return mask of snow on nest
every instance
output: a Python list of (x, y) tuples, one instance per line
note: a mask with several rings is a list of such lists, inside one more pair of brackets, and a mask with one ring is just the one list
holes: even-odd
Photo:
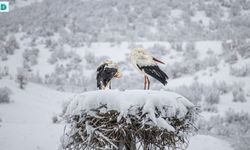
[[(83, 111), (87, 112), (91, 112), (92, 109), (96, 109), (103, 105), (108, 106), (100, 112), (106, 112), (110, 110), (115, 110), (120, 112), (118, 120), (124, 116), (124, 117), (130, 114), (135, 115), (137, 108), (143, 108), (141, 113), (147, 113), (149, 118), (154, 124), (158, 126), (169, 130), (174, 132), (174, 129), (167, 121), (162, 118), (167, 117), (172, 117), (183, 118), (188, 113), (188, 109), (194, 107), (194, 105), (182, 96), (176, 93), (165, 91), (128, 90), (124, 91), (112, 90), (108, 90), (104, 91), (96, 91), (86, 92), (75, 97), (68, 106), (65, 115), (68, 116), (79, 115)], [(161, 113), (161, 117), (156, 117), (155, 113), (156, 107)]]

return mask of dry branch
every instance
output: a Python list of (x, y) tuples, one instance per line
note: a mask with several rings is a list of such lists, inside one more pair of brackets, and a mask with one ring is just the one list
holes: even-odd
[[(185, 149), (188, 144), (188, 137), (193, 131), (195, 129), (194, 122), (197, 115), (197, 109), (193, 107), (194, 108), (188, 108), (187, 114), (182, 118), (177, 116), (167, 117), (162, 118), (165, 120), (173, 127), (174, 127), (175, 131), (170, 131), (164, 128), (161, 128), (153, 123), (147, 113), (143, 113), (143, 107), (132, 107), (128, 112), (133, 111), (133, 113), (129, 113), (125, 116), (120, 116), (119, 112), (115, 110), (108, 110), (106, 105), (104, 104), (99, 107), (95, 109), (88, 111), (82, 111), (80, 115), (75, 115), (67, 118), (70, 124), (70, 130), (63, 136), (71, 139), (67, 143), (63, 143), (63, 149), (71, 150), (92, 149), (116, 149), (123, 150), (121, 149), (132, 150), (138, 149), (141, 147), (146, 150), (151, 149), (157, 149), (161, 150), (168, 149)], [(155, 107), (155, 117), (161, 117), (161, 112)], [(164, 107), (165, 109), (168, 107)]]

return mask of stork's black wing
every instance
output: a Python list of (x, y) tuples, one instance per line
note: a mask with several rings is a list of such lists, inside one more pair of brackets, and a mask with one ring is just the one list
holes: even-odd
[(106, 67), (107, 65), (108, 64), (104, 64), (100, 66), (97, 69), (97, 74), (96, 78), (97, 82), (97, 86), (99, 89), (103, 89), (102, 88), (107, 86), (107, 85), (117, 72), (118, 70), (115, 68), (110, 68)]
[(149, 66), (141, 66), (137, 65), (139, 69), (143, 71), (147, 74), (161, 82), (164, 86), (165, 85), (167, 84), (167, 80), (168, 78), (167, 74), (160, 69), (159, 66), (155, 65)]

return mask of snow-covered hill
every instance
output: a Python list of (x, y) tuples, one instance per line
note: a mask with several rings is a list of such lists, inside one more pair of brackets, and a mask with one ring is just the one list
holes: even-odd
[(97, 41), (99, 42), (126, 41), (171, 40), (205, 40), (243, 38), (249, 38), (249, 18), (250, 2), (245, 0), (240, 1), (236, 0), (223, 0), (219, 1), (205, 0), (193, 0), (189, 1), (183, 0), (170, 1), (162, 0), (158, 0), (153, 2), (149, 0), (120, 0), (119, 2), (102, 0), (23, 0), (17, 0), (12, 3), (18, 7), (8, 14), (0, 15), (1, 19), (0, 25), (4, 31), (11, 32), (22, 31), (29, 32), (30, 35), (49, 36), (58, 33), (62, 36), (63, 42), (73, 45), (80, 45), (84, 42), (89, 42)]
[(4, 79), (0, 81), (0, 86), (6, 86), (12, 91), (10, 104), (0, 104), (0, 116), (1, 120), (0, 125), (0, 149), (5, 150), (45, 150), (50, 150), (57, 149), (59, 143), (60, 137), (63, 131), (63, 124), (52, 124), (52, 117), (60, 113), (62, 108), (63, 102), (67, 101), (74, 95), (70, 93), (64, 93), (52, 90), (42, 86), (35, 84), (31, 84), (24, 90), (19, 89), (16, 82), (12, 80)]
[(188, 146), (187, 150), (233, 150), (233, 149), (228, 142), (225, 141), (211, 136), (203, 135), (197, 135), (193, 137), (192, 136), (189, 147)]

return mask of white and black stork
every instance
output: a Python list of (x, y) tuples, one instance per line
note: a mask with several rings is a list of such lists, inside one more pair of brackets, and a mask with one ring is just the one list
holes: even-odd
[(122, 74), (121, 73), (119, 69), (117, 64), (110, 60), (107, 60), (105, 61), (98, 66), (97, 70), (97, 74), (96, 78), (97, 82), (97, 86), (100, 90), (111, 89), (111, 80), (114, 78), (120, 78)]
[(164, 85), (166, 85), (168, 77), (166, 73), (161, 70), (157, 64), (158, 63), (165, 64), (165, 63), (159, 60), (154, 57), (148, 52), (143, 48), (137, 48), (133, 49), (130, 55), (130, 56), (132, 63), (136, 68), (139, 72), (143, 73), (144, 77), (144, 90), (145, 90), (150, 88), (150, 81), (148, 77), (148, 75), (154, 78), (160, 82)]

